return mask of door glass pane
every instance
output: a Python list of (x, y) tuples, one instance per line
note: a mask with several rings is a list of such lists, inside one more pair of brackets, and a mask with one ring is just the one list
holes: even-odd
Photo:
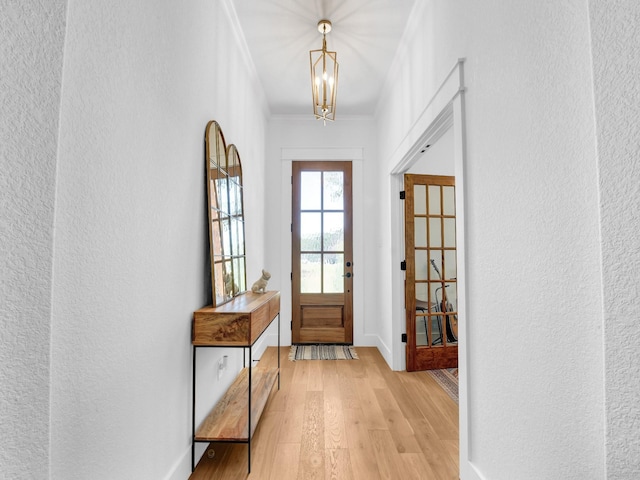
[(420, 282), (422, 283), (416, 283), (415, 287), (416, 295), (416, 300), (418, 301), (427, 302), (429, 297), (428, 290), (428, 283), (424, 283)]
[(450, 215), (455, 216), (455, 187), (451, 186), (443, 186), (443, 215)]
[(431, 280), (440, 280), (442, 273), (442, 255), (440, 250), (435, 251), (431, 251), (431, 255), (430, 263), (431, 267)]
[(324, 254), (324, 270), (323, 274), (324, 278), (323, 285), (323, 289), (324, 293), (342, 293), (344, 290), (344, 254)]
[(445, 288), (446, 294), (445, 300), (447, 315), (445, 316), (446, 324), (446, 340), (448, 344), (453, 344), (457, 343), (458, 333), (457, 301), (457, 283), (448, 283)]
[(300, 259), (301, 279), (301, 287), (300, 289), (301, 293), (321, 293), (321, 254), (301, 254)]
[(429, 317), (431, 321), (428, 325), (431, 329), (431, 346), (440, 346), (443, 344), (442, 333), (443, 315), (436, 314)]
[(434, 311), (442, 311), (442, 296), (443, 282), (430, 282), (430, 301), (434, 307)]
[(343, 172), (324, 172), (323, 205), (323, 210), (344, 210), (343, 183)]
[(428, 271), (428, 267), (427, 250), (415, 250), (415, 280), (427, 280)]
[(428, 345), (427, 334), (427, 327), (428, 317), (426, 313), (422, 313), (419, 309), (416, 313), (416, 345), (420, 346), (424, 346)]
[(444, 267), (444, 279), (453, 279), (457, 278), (456, 250), (445, 250), (444, 253), (445, 260)]
[(429, 218), (429, 245), (432, 247), (442, 247), (441, 230), (441, 218)]
[(427, 219), (424, 217), (417, 217), (414, 219), (415, 241), (415, 247), (427, 247)]
[(323, 251), (344, 251), (344, 214), (341, 212), (330, 212), (323, 214), (324, 221), (323, 228)]
[(455, 222), (455, 218), (443, 218), (444, 224), (444, 246), (454, 248), (456, 245), (456, 235)]
[(445, 290), (446, 294), (445, 298), (447, 309), (447, 311), (457, 312), (457, 282), (445, 283)]
[(301, 210), (321, 210), (321, 172), (301, 172)]
[(414, 185), (414, 215), (424, 215), (427, 213), (426, 208), (426, 185)]
[(315, 212), (303, 212), (300, 214), (301, 232), (301, 242), (300, 247), (301, 251), (321, 251), (321, 213)]
[(428, 185), (429, 199), (429, 215), (441, 215), (440, 190), (440, 186), (434, 185)]

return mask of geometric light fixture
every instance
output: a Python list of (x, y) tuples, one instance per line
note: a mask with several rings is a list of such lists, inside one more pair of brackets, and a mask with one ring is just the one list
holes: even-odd
[(326, 120), (335, 121), (336, 104), (336, 95), (338, 79), (338, 65), (336, 52), (327, 51), (326, 44), (326, 34), (330, 32), (332, 28), (331, 21), (323, 19), (319, 21), (317, 26), (318, 30), (323, 36), (322, 45), (322, 50), (310, 50), (310, 58), (312, 90), (314, 114), (317, 119), (322, 119), (326, 126)]

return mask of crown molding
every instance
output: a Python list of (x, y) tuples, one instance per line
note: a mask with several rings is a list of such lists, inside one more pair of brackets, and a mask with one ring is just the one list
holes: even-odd
[(237, 13), (233, 4), (232, 0), (221, 0), (221, 4), (226, 14), (237, 45), (239, 49), (242, 59), (247, 69), (249, 77), (260, 103), (261, 110), (267, 119), (271, 116), (271, 112), (268, 103), (265, 91), (260, 80), (243, 31)]

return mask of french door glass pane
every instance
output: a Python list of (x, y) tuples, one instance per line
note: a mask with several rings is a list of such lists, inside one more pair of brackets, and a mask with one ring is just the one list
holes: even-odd
[(427, 219), (424, 217), (415, 217), (414, 221), (415, 239), (415, 247), (427, 247)]
[(430, 282), (430, 301), (434, 306), (437, 311), (441, 311), (442, 303), (442, 298), (443, 282)]
[(414, 215), (424, 215), (427, 213), (426, 208), (426, 185), (414, 185)]
[(344, 254), (324, 254), (324, 270), (323, 293), (342, 293), (344, 290)]
[(429, 245), (432, 247), (442, 247), (441, 233), (442, 235), (441, 228), (441, 218), (438, 217), (434, 218), (429, 218)]
[(324, 172), (323, 199), (323, 210), (344, 210), (343, 184), (343, 172)]
[(444, 278), (448, 280), (454, 279), (457, 277), (456, 258), (456, 250), (446, 250), (444, 253), (445, 260), (444, 267)]
[(301, 232), (301, 238), (300, 251), (321, 251), (321, 232), (322, 228), (321, 221), (321, 213), (317, 212), (303, 212), (300, 214)]
[(455, 248), (456, 244), (456, 233), (455, 218), (443, 218), (444, 224), (444, 246), (450, 248)]
[(321, 210), (321, 172), (301, 172), (301, 210)]
[(304, 252), (319, 252), (322, 247), (320, 241), (320, 236), (322, 225), (320, 222), (321, 214), (317, 212), (302, 212), (300, 215), (300, 250)]
[(422, 301), (428, 301), (429, 296), (428, 291), (428, 284), (426, 283), (416, 283), (415, 289), (416, 291), (416, 299)]
[(437, 280), (441, 279), (442, 271), (443, 271), (442, 266), (442, 250), (436, 250), (431, 252), (431, 259), (430, 261), (432, 270), (431, 271), (431, 280)]
[(324, 238), (323, 251), (344, 251), (344, 214), (341, 212), (326, 212), (323, 214), (324, 218), (323, 228)]
[(428, 320), (428, 316), (420, 311), (416, 312), (416, 346), (423, 346), (428, 345), (427, 331), (426, 329)]
[(428, 185), (429, 199), (429, 215), (440, 215), (441, 213), (440, 190), (440, 186)]
[(428, 268), (429, 264), (426, 250), (415, 250), (415, 280), (428, 280)]
[(321, 293), (322, 282), (321, 284), (322, 254), (301, 254), (300, 258), (301, 262), (300, 268), (301, 270), (301, 287), (300, 289), (301, 293)]
[(455, 187), (451, 186), (443, 186), (443, 215), (450, 215), (455, 216)]

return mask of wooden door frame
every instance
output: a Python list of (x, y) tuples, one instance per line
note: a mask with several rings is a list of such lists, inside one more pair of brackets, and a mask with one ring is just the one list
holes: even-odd
[[(369, 267), (365, 264), (363, 244), (364, 239), (364, 147), (287, 147), (281, 149), (280, 187), (282, 188), (281, 201), (279, 209), (282, 220), (280, 227), (280, 269), (287, 278), (291, 270), (291, 227), (292, 197), (291, 178), (293, 161), (352, 161), (353, 201), (353, 254), (354, 270), (353, 293), (353, 345), (379, 345), (377, 335), (367, 333), (364, 328), (365, 308), (364, 300), (365, 296), (363, 279), (367, 277)], [(280, 285), (281, 297), (281, 316), (291, 319), (291, 281)], [(289, 322), (282, 324), (282, 344), (291, 344), (291, 332)], [(270, 341), (275, 342), (275, 337), (272, 333)], [(388, 350), (389, 358), (392, 352)]]
[[(292, 181), (292, 189), (294, 193), (292, 197), (292, 276), (292, 343), (300, 344), (309, 343), (336, 343), (353, 344), (353, 227), (353, 161), (294, 161), (297, 167), (293, 168)], [(301, 282), (300, 261), (300, 236), (297, 229), (300, 228), (300, 217), (296, 218), (293, 214), (302, 212), (301, 202), (302, 193), (296, 182), (296, 175), (301, 182), (303, 172), (319, 172), (343, 172), (344, 224), (343, 268), (345, 273), (343, 281), (344, 289), (342, 293), (300, 293)], [(319, 308), (331, 308), (338, 305), (343, 305), (341, 317), (343, 321), (342, 327), (328, 325), (321, 328), (306, 328), (302, 325), (303, 321), (305, 306), (312, 311)], [(314, 332), (313, 340), (302, 338), (308, 329)], [(297, 201), (293, 198), (297, 190), (300, 195)], [(297, 329), (298, 337), (293, 333)], [(297, 303), (293, 301), (297, 297)], [(297, 306), (297, 311), (293, 308)]]

